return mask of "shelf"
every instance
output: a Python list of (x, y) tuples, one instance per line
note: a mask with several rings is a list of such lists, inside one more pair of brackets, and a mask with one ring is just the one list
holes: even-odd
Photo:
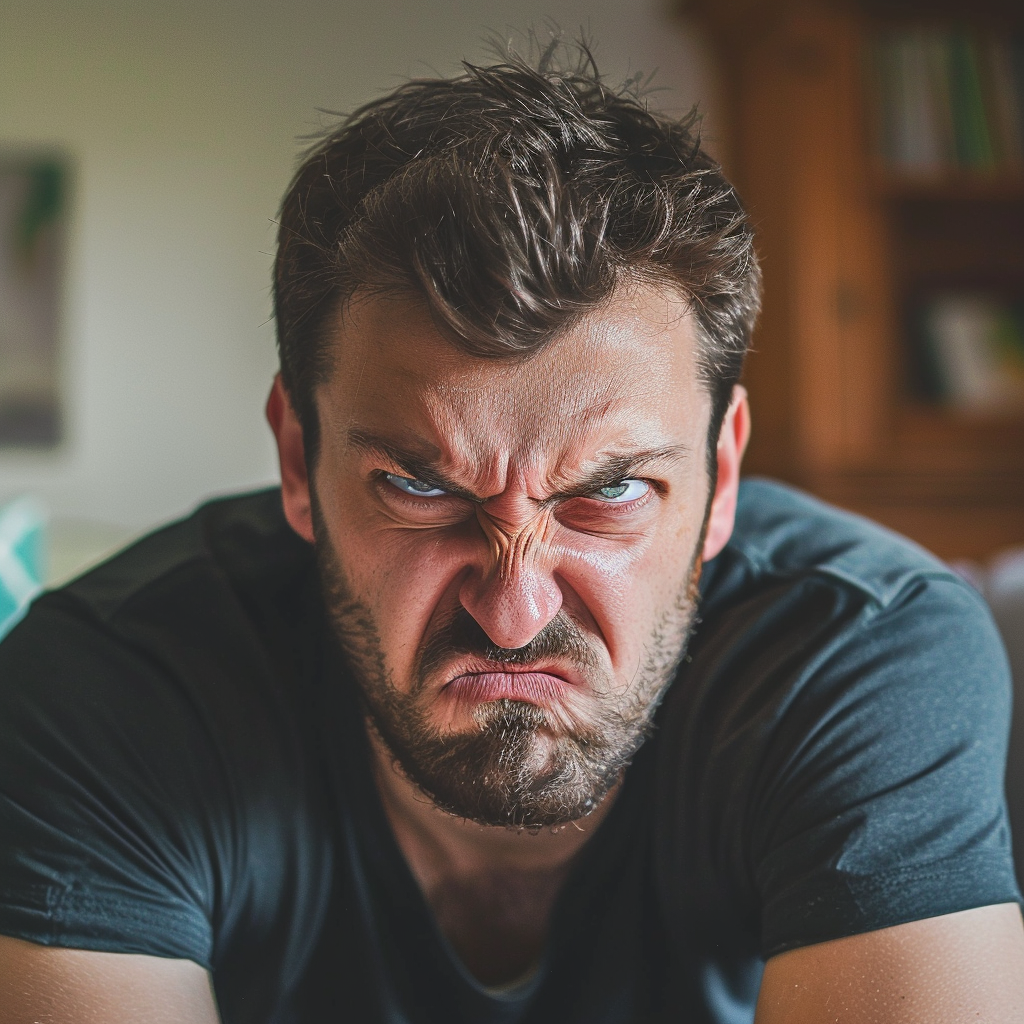
[(946, 171), (913, 173), (896, 171), (887, 168), (874, 171), (872, 188), (881, 199), (892, 201), (928, 201), (952, 203), (985, 201), (1006, 202), (1024, 201), (1024, 171)]
[(930, 25), (942, 20), (961, 25), (966, 20), (976, 23), (980, 21), (994, 21), (1001, 24), (1019, 24), (1021, 20), (1020, 0), (974, 0), (968, 10), (961, 0), (848, 0), (838, 5), (861, 11), (865, 15), (888, 24), (901, 20), (927, 21)]
[[(972, 23), (985, 22), (1002, 27), (1020, 25), (1024, 20), (1019, 0), (973, 0), (970, 9), (966, 10), (962, 0), (819, 0), (817, 6), (839, 12), (847, 12), (882, 24), (926, 22), (932, 24), (941, 21), (960, 26), (966, 19)], [(730, 38), (751, 36), (759, 29), (763, 32), (783, 21), (787, 15), (814, 6), (809, 0), (675, 0), (673, 7), (683, 17), (696, 17)]]
[(896, 409), (891, 451), (888, 460), (894, 472), (919, 472), (962, 477), (964, 488), (976, 487), (982, 478), (1001, 482), (998, 488), (1006, 494), (1012, 491), (1019, 500), (1024, 500), (1024, 412), (979, 413), (909, 403)]
[(924, 429), (967, 431), (986, 435), (1007, 433), (1024, 434), (1024, 406), (994, 410), (975, 410), (909, 400), (900, 408), (900, 414), (905, 421), (925, 425)]
[(755, 425), (749, 468), (780, 477), (905, 533), (946, 557), (985, 558), (1006, 546), (1024, 543), (1024, 408), (985, 412), (915, 402), (908, 386), (922, 376), (914, 362), (921, 313), (940, 301), (960, 296), (1011, 309), (1024, 298), (1024, 165), (1011, 162), (984, 169), (944, 164), (927, 173), (885, 164), (878, 152), (870, 87), (865, 79), (865, 46), (878, 32), (932, 25), (951, 32), (971, 28), (995, 37), (1012, 23), (1024, 27), (1023, 0), (977, 0), (966, 9), (954, 0), (690, 0), (718, 47), (724, 86), (727, 167), (737, 178), (757, 229), (764, 276), (764, 303), (746, 373)]

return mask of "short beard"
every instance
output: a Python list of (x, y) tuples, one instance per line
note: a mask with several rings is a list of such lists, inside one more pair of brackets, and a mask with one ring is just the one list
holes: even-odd
[(388, 749), (398, 770), (444, 811), (482, 825), (529, 829), (565, 825), (592, 812), (617, 782), (652, 729), (653, 717), (683, 658), (696, 612), (700, 568), (698, 544), (672, 607), (661, 615), (649, 638), (645, 658), (627, 692), (617, 696), (611, 686), (589, 688), (598, 707), (586, 723), (524, 701), (504, 699), (478, 704), (472, 715), (480, 729), (467, 733), (442, 733), (429, 723), (430, 697), (423, 684), (430, 672), (454, 655), (471, 654), (502, 665), (528, 664), (554, 655), (570, 661), (592, 680), (601, 671), (587, 634), (562, 610), (526, 647), (513, 650), (495, 647), (471, 615), (462, 608), (426, 642), (418, 660), (416, 684), (408, 694), (396, 687), (386, 663), (383, 643), (371, 610), (353, 594), (327, 533), (315, 499), (313, 510), (317, 557), (328, 618), (358, 682), (369, 725)]

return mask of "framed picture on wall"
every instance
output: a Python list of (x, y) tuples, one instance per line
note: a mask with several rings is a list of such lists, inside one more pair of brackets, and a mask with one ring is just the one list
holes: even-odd
[(5, 153), (0, 148), (0, 448), (46, 448), (60, 443), (62, 430), (59, 346), (61, 297), (66, 231), (69, 170), (66, 160), (52, 155)]

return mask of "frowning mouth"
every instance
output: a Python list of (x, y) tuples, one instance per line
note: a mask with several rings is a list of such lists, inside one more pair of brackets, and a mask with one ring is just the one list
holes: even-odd
[(560, 700), (573, 684), (561, 676), (544, 671), (507, 670), (464, 673), (451, 679), (443, 689), (448, 698), (467, 703), (481, 703), (507, 699), (545, 705)]

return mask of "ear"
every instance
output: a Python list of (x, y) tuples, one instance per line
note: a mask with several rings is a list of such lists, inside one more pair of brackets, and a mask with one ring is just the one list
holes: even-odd
[(302, 428), (278, 372), (275, 378), (266, 406), (266, 416), (275, 436), (278, 450), (284, 511), (288, 522), (298, 535), (308, 542), (313, 544), (314, 536), (311, 511), (310, 489), (304, 450)]
[(708, 561), (720, 552), (732, 535), (739, 487), (741, 461), (750, 436), (750, 415), (746, 389), (739, 385), (735, 385), (729, 407), (723, 419), (717, 446), (717, 477), (715, 493), (712, 500), (702, 555), (704, 562)]

